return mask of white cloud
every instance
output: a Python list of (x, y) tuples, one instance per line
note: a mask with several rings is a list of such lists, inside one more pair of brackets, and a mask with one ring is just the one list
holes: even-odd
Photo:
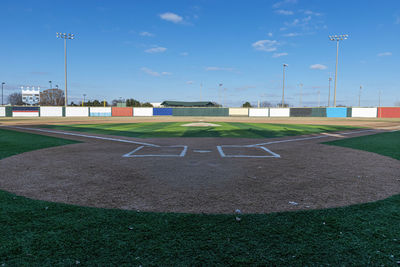
[(278, 58), (283, 56), (287, 56), (289, 54), (285, 52), (281, 53), (275, 53), (271, 56), (274, 58)]
[(146, 49), (145, 52), (148, 53), (161, 53), (166, 51), (167, 49), (168, 48), (160, 47), (154, 47), (152, 48)]
[(300, 33), (288, 33), (283, 35), (285, 37), (295, 37), (301, 35)]
[(183, 52), (179, 54), (182, 56), (188, 56), (190, 54), (187, 52)]
[(323, 70), (327, 69), (327, 66), (320, 64), (313, 64), (315, 65), (311, 65), (310, 68), (310, 69), (319, 70)]
[(292, 4), (296, 4), (297, 2), (297, 0), (283, 0), (278, 2), (277, 2), (271, 7), (276, 8), (278, 8), (282, 6), (283, 5)]
[(275, 13), (282, 15), (293, 15), (294, 13), (293, 11), (280, 9), (278, 10), (276, 10)]
[(312, 12), (314, 11), (309, 10), (305, 10), (302, 12), (306, 15), (321, 16), (322, 16), (322, 13)]
[(141, 70), (145, 73), (152, 76), (157, 77), (168, 75), (172, 75), (172, 73), (168, 72), (162, 72), (160, 73), (152, 70), (146, 67), (142, 67)]
[(183, 22), (183, 18), (180, 16), (174, 13), (170, 12), (165, 12), (167, 13), (160, 14), (160, 18), (167, 21), (175, 23), (179, 23)]
[(188, 81), (185, 83), (190, 85), (194, 83), (194, 81)]
[(277, 50), (277, 46), (280, 44), (275, 40), (261, 40), (254, 42), (252, 45), (253, 48), (260, 51), (272, 52)]
[(210, 67), (206, 67), (205, 70), (208, 71), (231, 71), (235, 70), (233, 68), (219, 67), (212, 66)]
[(383, 53), (379, 53), (376, 55), (380, 57), (385, 56), (392, 56), (392, 53), (390, 52), (381, 52)]
[(274, 36), (273, 35), (272, 31), (271, 33), (270, 31), (267, 35), (270, 37)]
[(155, 35), (149, 32), (144, 31), (139, 34), (141, 36), (152, 37)]

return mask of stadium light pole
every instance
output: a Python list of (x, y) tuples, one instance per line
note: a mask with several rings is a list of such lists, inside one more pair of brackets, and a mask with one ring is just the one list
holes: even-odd
[(2, 90), (2, 105), (4, 105), (3, 100), (3, 87), (5, 84), (5, 82), (2, 82), (1, 86)]
[(284, 107), (284, 97), (285, 81), (285, 67), (289, 66), (287, 64), (283, 64), (283, 85), (282, 100), (282, 106), (280, 107)]
[(329, 39), (332, 41), (336, 41), (337, 45), (336, 61), (335, 76), (334, 93), (334, 107), (336, 107), (336, 97), (337, 81), (337, 77), (338, 61), (339, 43), (339, 41), (345, 40), (349, 37), (348, 36), (347, 34), (344, 34), (340, 35), (333, 35), (329, 36)]
[(302, 90), (303, 84), (301, 83), (299, 84), (300, 88), (300, 96), (299, 107), (302, 107)]
[(82, 108), (84, 106), (86, 94), (83, 94), (83, 99)]
[(328, 107), (330, 107), (330, 102), (331, 88), (331, 83), (332, 79), (333, 78), (329, 77), (329, 84), (328, 99)]
[(75, 34), (67, 33), (69, 34), (63, 33), (56, 32), (56, 37), (60, 39), (64, 39), (64, 47), (65, 65), (65, 104), (66, 108), (68, 104), (67, 87), (67, 43), (67, 39), (72, 40), (75, 38), (74, 35)]
[(218, 96), (221, 107), (222, 107), (221, 92), (220, 93), (221, 89), (221, 87), (224, 85), (221, 83), (220, 82), (218, 92)]
[(51, 90), (52, 88), (52, 81), (49, 81), (50, 87)]

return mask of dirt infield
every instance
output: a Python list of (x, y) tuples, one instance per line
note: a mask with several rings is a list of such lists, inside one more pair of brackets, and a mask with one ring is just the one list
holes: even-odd
[[(276, 139), (186, 138), (172, 138), (144, 139), (95, 135), (85, 136), (73, 135), (65, 136), (59, 133), (39, 132), (42, 134), (79, 140), (83, 143), (51, 148), (25, 153), (0, 160), (0, 169), (8, 171), (0, 174), (0, 188), (12, 192), (32, 198), (88, 206), (139, 210), (144, 211), (200, 213), (231, 213), (238, 208), (245, 213), (265, 213), (279, 211), (335, 207), (378, 200), (400, 192), (400, 161), (372, 153), (321, 144), (326, 141), (375, 133), (376, 131), (353, 132), (348, 134), (326, 134), (304, 137), (288, 137)], [(395, 127), (399, 125), (396, 121), (382, 121), (358, 120), (359, 124), (380, 127)], [(222, 118), (210, 119), (206, 121), (221, 121)], [(88, 120), (69, 120), (74, 123)], [(131, 120), (122, 119), (117, 122), (127, 122)], [(22, 120), (11, 124), (24, 124)], [(18, 129), (23, 131), (39, 133), (34, 131)], [(323, 124), (318, 121), (313, 120), (315, 124)], [(264, 145), (252, 146), (250, 145), (268, 143)], [(191, 117), (186, 121), (196, 121)], [(44, 123), (52, 123), (51, 119)], [(272, 120), (275, 124), (280, 120)], [(344, 121), (338, 120), (342, 126)], [(109, 140), (98, 139), (105, 137)], [(300, 123), (298, 119), (293, 122)]]

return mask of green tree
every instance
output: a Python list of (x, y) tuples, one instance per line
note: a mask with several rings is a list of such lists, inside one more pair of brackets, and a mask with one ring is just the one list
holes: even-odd
[(245, 102), (242, 106), (244, 108), (249, 108), (253, 106), (249, 103), (249, 102)]
[(143, 107), (153, 107), (153, 105), (151, 103), (147, 102), (143, 103), (140, 105)]

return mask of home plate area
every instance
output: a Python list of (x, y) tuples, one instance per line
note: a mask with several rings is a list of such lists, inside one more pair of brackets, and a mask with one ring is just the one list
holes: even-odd
[[(216, 149), (222, 158), (280, 158), (279, 154), (273, 152), (267, 148), (263, 146), (258, 146), (250, 145), (246, 146), (240, 145), (221, 145), (216, 147)], [(189, 148), (184, 145), (176, 145), (172, 146), (140, 146), (128, 153), (122, 156), (126, 158), (151, 157), (185, 157)], [(216, 152), (212, 150), (205, 150), (193, 149), (194, 154), (200, 154), (214, 152)]]
[(157, 147), (149, 146), (140, 146), (138, 147), (134, 150), (122, 156), (125, 157), (131, 157), (129, 158), (138, 157), (184, 157), (186, 154), (187, 150), (187, 146), (181, 145), (178, 145), (174, 146), (155, 146)]

